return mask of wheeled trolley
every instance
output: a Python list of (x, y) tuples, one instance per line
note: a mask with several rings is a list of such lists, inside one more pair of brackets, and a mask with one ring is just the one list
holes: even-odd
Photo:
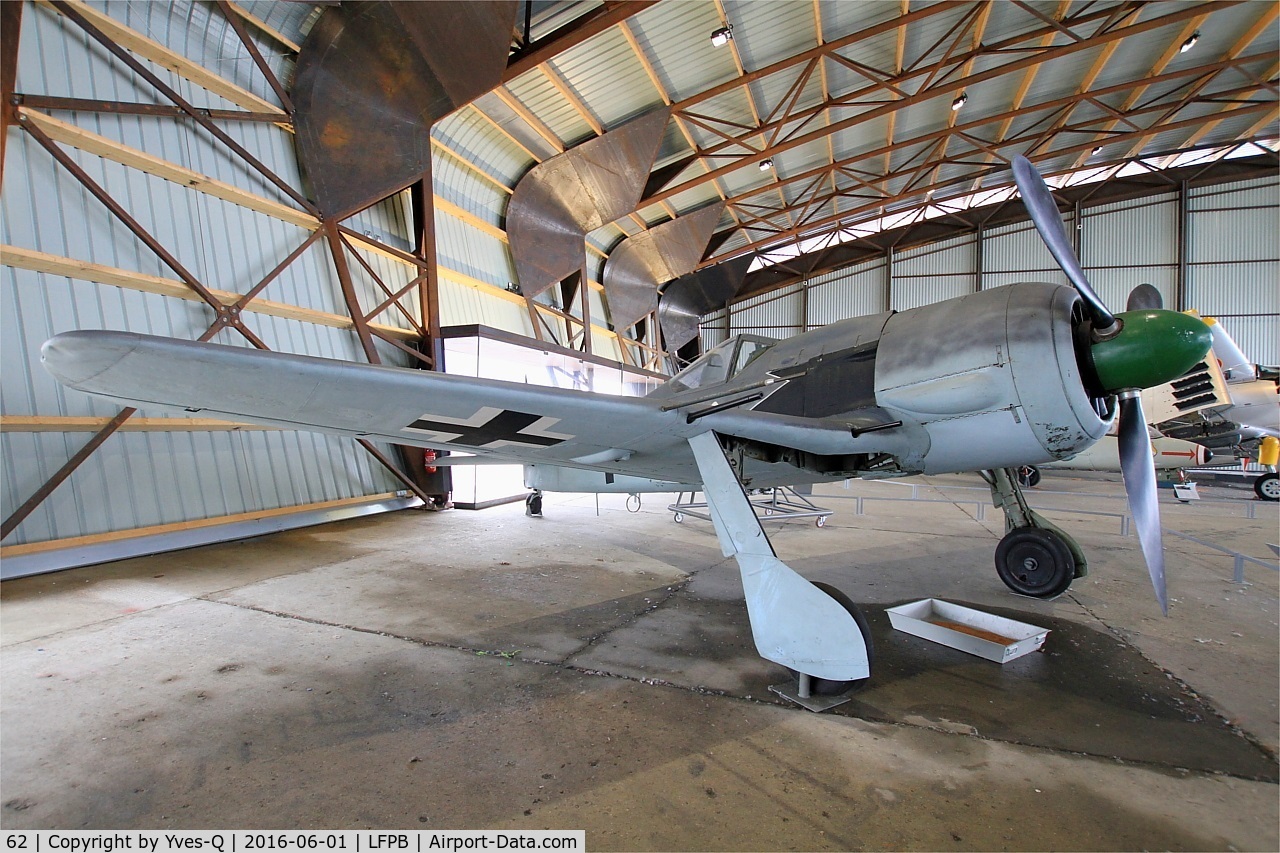
[[(820, 528), (825, 525), (826, 518), (833, 514), (833, 510), (820, 507), (791, 487), (777, 487), (755, 491), (748, 498), (758, 517), (767, 517), (785, 521), (805, 519), (813, 519), (816, 526)], [(696, 502), (697, 492), (679, 492), (677, 502), (667, 506), (677, 524), (682, 522), (686, 516), (711, 522), (707, 502)]]

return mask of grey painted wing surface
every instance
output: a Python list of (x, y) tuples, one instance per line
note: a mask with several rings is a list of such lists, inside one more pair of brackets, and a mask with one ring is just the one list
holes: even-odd
[[(121, 332), (81, 331), (59, 334), (45, 343), (41, 353), (46, 369), (65, 386), (135, 405), (164, 408), (215, 417), (435, 448), (448, 448), (498, 456), (515, 462), (557, 465), (685, 483), (699, 482), (698, 468), (686, 439), (709, 430), (814, 453), (906, 452), (911, 441), (908, 432), (890, 430), (854, 438), (846, 422), (779, 415), (735, 408), (690, 419), (684, 407), (663, 411), (664, 400), (628, 397), (342, 361)], [(770, 475), (779, 485), (826, 479), (777, 464)]]
[(430, 447), (493, 453), (518, 461), (557, 463), (621, 447), (640, 452), (664, 453), (670, 444), (684, 444), (673, 434), (685, 421), (677, 412), (663, 412), (655, 401), (388, 367), (125, 333), (124, 332), (68, 332), (47, 341), (42, 350), (45, 366), (63, 385), (142, 406), (157, 406), (218, 417)]

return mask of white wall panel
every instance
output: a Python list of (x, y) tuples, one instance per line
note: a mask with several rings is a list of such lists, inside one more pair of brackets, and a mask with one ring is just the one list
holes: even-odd
[(1272, 260), (1280, 256), (1280, 204), (1267, 207), (1255, 207), (1243, 210), (1218, 209), (1194, 212), (1190, 215), (1191, 257), (1197, 262)]
[(1192, 188), (1189, 195), (1189, 208), (1192, 213), (1214, 209), (1240, 210), (1252, 207), (1274, 207), (1280, 199), (1280, 178), (1272, 177), (1268, 178), (1233, 182), (1203, 187)]
[(476, 288), (451, 279), (447, 272), (442, 271), (439, 282), (441, 321), (443, 326), (480, 324), (530, 337), (535, 335), (524, 303), (505, 299), (495, 294), (491, 295)]
[(1115, 266), (1177, 264), (1177, 220), (1178, 210), (1176, 193), (1158, 196), (1087, 208), (1082, 216), (1081, 261), (1086, 268)]
[(974, 235), (965, 235), (925, 246), (902, 250), (895, 253), (893, 260), (895, 280), (900, 277), (922, 277), (932, 275), (945, 275), (973, 269), (976, 247), (976, 239)]
[(1214, 264), (1192, 264), (1189, 269), (1188, 306), (1209, 315), (1222, 314), (1280, 314), (1280, 261), (1272, 260), (1258, 263)]
[(891, 310), (901, 311), (972, 293), (976, 291), (976, 275), (972, 273), (901, 277), (895, 275), (891, 299)]
[(731, 333), (750, 332), (776, 338), (789, 337), (802, 331), (803, 321), (799, 286), (793, 286), (783, 290), (733, 306), (731, 312)]
[(809, 323), (811, 327), (826, 325), (847, 318), (882, 312), (888, 309), (885, 298), (885, 267), (882, 259), (818, 276), (811, 280), (809, 294)]
[(1274, 367), (1280, 364), (1280, 323), (1277, 323), (1277, 318), (1274, 314), (1270, 316), (1223, 316), (1215, 318), (1232, 337), (1245, 355), (1255, 363)]
[[(1017, 225), (991, 229), (986, 232), (983, 249), (984, 288), (995, 286), (992, 282), (1007, 283), (1014, 281), (1044, 281), (1066, 284), (1067, 280), (1029, 222)], [(1008, 272), (1021, 273), (1021, 278), (1008, 279), (1000, 275)], [(1069, 227), (1071, 217), (1067, 217)], [(988, 276), (995, 277), (989, 281)]]
[(469, 276), (504, 290), (508, 284), (517, 281), (513, 263), (506, 244), (499, 238), (446, 215), (436, 215), (437, 258), (440, 266)]
[(439, 140), (452, 151), (485, 173), (511, 186), (535, 163), (530, 154), (472, 108), (466, 107), (434, 124), (432, 128), (432, 137)]
[(726, 338), (723, 312), (718, 312), (701, 319), (701, 337), (702, 347), (705, 351), (723, 342)]
[(1116, 311), (1123, 311), (1131, 291), (1140, 284), (1152, 284), (1160, 293), (1167, 308), (1174, 308), (1176, 303), (1177, 266), (1136, 266), (1128, 268), (1086, 269), (1090, 282), (1104, 303)]

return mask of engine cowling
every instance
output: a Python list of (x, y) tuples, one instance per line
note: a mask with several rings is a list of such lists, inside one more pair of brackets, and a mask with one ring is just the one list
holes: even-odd
[(875, 370), (876, 405), (923, 426), (931, 440), (919, 468), (926, 474), (1043, 463), (1070, 457), (1102, 438), (1115, 418), (1105, 399), (1095, 400), (1087, 390), (1076, 333), (1081, 321), (1080, 298), (1073, 288), (1049, 284), (1020, 284), (981, 292), (895, 314), (888, 321), (879, 342)]

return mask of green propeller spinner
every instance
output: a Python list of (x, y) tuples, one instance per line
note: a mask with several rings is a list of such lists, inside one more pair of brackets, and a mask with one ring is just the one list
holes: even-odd
[(1090, 350), (1095, 372), (1103, 390), (1112, 393), (1127, 389), (1156, 387), (1177, 379), (1202, 360), (1211, 347), (1212, 335), (1210, 328), (1197, 317), (1161, 308), (1122, 312), (1114, 316), (1121, 326), (1120, 331), (1112, 337), (1093, 343)]

